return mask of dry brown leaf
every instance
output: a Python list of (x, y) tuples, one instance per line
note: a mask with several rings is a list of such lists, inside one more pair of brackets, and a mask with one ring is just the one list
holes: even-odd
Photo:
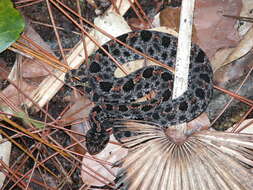
[[(11, 144), (9, 141), (7, 141), (3, 143), (0, 143), (0, 153), (1, 161), (5, 163), (6, 166), (9, 166), (9, 164), (11, 149), (12, 145)], [(4, 173), (0, 171), (0, 187), (1, 189), (4, 183), (5, 177), (6, 177), (5, 173)], [(0, 134), (0, 141), (4, 139), (2, 137)]]
[[(180, 15), (181, 8), (176, 8), (168, 7), (161, 11), (159, 16), (160, 18), (160, 25), (163, 26), (164, 26), (176, 31), (177, 32), (179, 31)], [(195, 44), (198, 40), (197, 39), (196, 30), (195, 26), (193, 24), (192, 40)]]
[(147, 28), (147, 24), (146, 24), (141, 21), (139, 20), (141, 19), (135, 18), (129, 18), (131, 19), (127, 19), (129, 20), (127, 21), (132, 30), (142, 30)]
[(224, 63), (227, 58), (231, 53), (234, 49), (235, 48), (226, 48), (218, 50), (215, 54), (211, 59), (210, 62), (211, 60), (213, 70), (214, 72), (221, 67), (222, 67), (222, 63)]
[(73, 150), (81, 155), (85, 155), (87, 151), (86, 150), (85, 139), (85, 135), (90, 127), (89, 124), (90, 123), (86, 120), (85, 119), (82, 123), (76, 124), (71, 125), (71, 130), (80, 134), (81, 135), (75, 134), (73, 134), (74, 138), (75, 139), (71, 139), (72, 143), (77, 143), (74, 147), (73, 145)]
[(161, 26), (165, 26), (174, 30), (178, 32), (179, 31), (180, 15), (181, 8), (177, 8), (170, 7), (163, 9), (160, 13), (160, 24)]
[(228, 57), (223, 64), (224, 65), (225, 65), (244, 56), (246, 54), (252, 49), (253, 45), (253, 28), (251, 28), (244, 36), (243, 38), (237, 46), (236, 46)]
[(90, 110), (92, 109), (93, 105), (93, 104), (89, 99), (87, 96), (82, 96), (76, 93), (75, 94), (74, 96), (73, 94), (68, 98), (73, 104), (67, 112), (66, 111), (62, 117), (61, 122), (65, 123), (70, 123), (74, 121), (81, 121), (86, 118), (88, 118)]
[[(187, 132), (188, 130), (190, 134), (193, 132), (197, 131), (202, 131), (200, 130), (208, 129), (208, 128), (210, 125), (210, 121), (207, 114), (205, 113), (203, 113), (196, 118), (188, 123), (187, 124)], [(191, 132), (189, 131), (193, 131)]]
[(198, 43), (202, 49), (206, 52), (209, 58), (213, 56), (218, 49), (235, 46), (240, 39), (238, 34), (234, 27), (236, 20), (222, 16), (225, 15), (232, 15), (239, 16), (241, 9), (242, 5), (241, 0), (222, 0), (224, 1), (216, 0), (208, 0), (210, 1), (202, 0), (197, 0), (194, 15), (194, 22), (197, 32), (197, 36), (199, 41)]
[[(106, 164), (102, 165), (99, 161), (92, 160), (86, 157), (84, 157), (82, 163), (83, 163), (82, 168), (81, 176), (84, 183), (87, 184), (99, 186), (103, 186), (111, 181), (112, 183), (115, 178), (116, 175), (120, 168), (116, 167), (111, 166), (113, 165)], [(128, 150), (118, 145), (112, 144), (110, 142), (102, 152), (93, 157), (113, 164), (114, 163), (124, 158), (127, 154)], [(103, 176), (104, 177), (100, 177), (91, 171), (88, 171), (86, 167), (84, 166), (88, 166), (91, 168), (96, 172)], [(87, 173), (90, 173), (98, 178), (104, 182), (95, 179)], [(117, 142), (113, 136), (111, 136), (110, 139), (113, 142)], [(88, 153), (85, 155), (89, 155)]]
[[(34, 86), (25, 82), (26, 81), (18, 81), (20, 82), (14, 81), (13, 83), (19, 87), (19, 91), (12, 85), (10, 85), (1, 92), (13, 105), (18, 107), (23, 103), (26, 98), (22, 95), (20, 91), (21, 91), (28, 96), (31, 94), (29, 93), (37, 87), (35, 86)], [(0, 103), (2, 105), (6, 105), (2, 100)]]
[[(47, 64), (46, 64), (39, 60), (35, 59), (30, 59), (26, 57), (22, 57), (22, 77), (31, 79), (34, 78), (46, 76), (50, 73), (48, 72), (53, 70), (53, 68), (52, 67)], [(29, 24), (28, 24), (26, 28), (26, 30), (24, 34), (30, 38), (33, 41), (47, 52), (53, 56), (55, 56), (54, 55), (49, 46)], [(21, 39), (24, 43), (40, 52), (40, 51), (31, 44), (28, 44), (28, 42)], [(23, 55), (19, 55), (17, 56), (21, 56)], [(45, 59), (47, 59), (46, 56)]]
[(226, 87), (226, 85), (239, 79), (240, 79), (245, 76), (252, 67), (253, 65), (253, 53), (251, 52), (248, 53), (248, 54), (237, 60), (229, 64), (227, 64), (221, 67), (214, 72), (214, 82), (221, 87)]
[[(253, 1), (251, 0), (242, 0), (242, 5), (243, 3), (242, 9), (240, 13), (240, 16), (243, 17), (248, 17), (252, 18), (253, 17), (253, 13), (252, 8), (253, 10)], [(253, 24), (250, 22), (238, 21), (240, 22), (237, 22), (236, 28), (238, 29), (240, 36), (242, 36), (246, 34), (248, 30), (252, 27)]]

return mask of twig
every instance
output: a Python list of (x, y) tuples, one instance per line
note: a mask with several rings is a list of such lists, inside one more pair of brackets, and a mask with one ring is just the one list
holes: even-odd
[[(180, 96), (187, 90), (188, 84), (188, 76), (190, 60), (191, 38), (192, 33), (193, 13), (194, 8), (195, 0), (183, 0), (182, 3), (181, 13), (180, 18), (180, 26), (178, 40), (177, 55), (176, 60), (175, 73), (173, 89), (173, 99), (175, 99)], [(179, 131), (184, 131), (186, 128), (186, 124), (181, 124), (176, 126), (174, 127), (181, 130)]]
[[(31, 93), (32, 95), (31, 94), (32, 99), (36, 102), (42, 107), (46, 104), (45, 103), (49, 101), (63, 85), (64, 84), (63, 82), (65, 73), (57, 70), (53, 72), (53, 76), (49, 76), (45, 79), (43, 81), (36, 90)], [(85, 57), (83, 49), (83, 44), (81, 40), (76, 46), (67, 57), (67, 61), (72, 68), (76, 68), (78, 66), (84, 61)], [(96, 46), (87, 38), (86, 39), (86, 48), (88, 49), (88, 53), (91, 54), (93, 50), (94, 50)], [(120, 9), (120, 13), (123, 14), (130, 6), (128, 3), (127, 5), (121, 6)], [(25, 102), (28, 107), (32, 106), (32, 102)], [(123, 1), (116, 1), (117, 5)], [(124, 0), (125, 4), (128, 0)], [(95, 31), (91, 30), (93, 31), (89, 33), (93, 33)], [(56, 76), (58, 79), (54, 78)]]

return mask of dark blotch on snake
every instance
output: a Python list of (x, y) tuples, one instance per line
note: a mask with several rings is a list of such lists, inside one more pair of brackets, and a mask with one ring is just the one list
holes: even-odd
[(123, 53), (125, 57), (129, 57), (130, 55), (131, 54), (127, 51), (123, 51), (125, 52)]
[(197, 88), (195, 91), (196, 96), (200, 98), (200, 99), (204, 99), (205, 97), (205, 93), (203, 89)]
[(122, 35), (116, 38), (119, 40), (123, 42), (124, 43), (126, 43), (126, 40), (128, 36), (129, 35), (126, 34)]
[(96, 62), (92, 62), (90, 65), (89, 70), (91, 73), (96, 73), (101, 71), (101, 69), (100, 65)]
[(152, 68), (148, 68), (144, 70), (142, 76), (145, 78), (150, 78), (153, 74), (154, 69)]
[(115, 56), (120, 56), (121, 53), (120, 50), (116, 49), (112, 51), (112, 54)]
[(151, 105), (146, 105), (142, 107), (142, 111), (146, 112), (152, 109), (154, 107)]
[(195, 61), (200, 63), (204, 62), (206, 56), (204, 52), (201, 50), (200, 50), (197, 55), (195, 59)]
[(142, 31), (141, 31), (140, 35), (142, 40), (145, 42), (151, 41), (150, 40), (152, 36), (152, 33), (149, 31), (144, 30)]
[(106, 110), (110, 111), (113, 110), (113, 106), (110, 104), (106, 104)]
[(180, 103), (179, 108), (181, 111), (186, 111), (188, 107), (188, 103), (184, 101)]
[(164, 81), (168, 81), (173, 79), (171, 74), (167, 72), (163, 72), (161, 75), (161, 77)]
[(163, 60), (163, 61), (167, 59), (168, 55), (165, 51), (164, 54), (163, 52), (161, 56)]
[(109, 82), (100, 82), (99, 84), (102, 91), (107, 92), (109, 92), (111, 89), (113, 85), (113, 83)]
[(153, 119), (156, 120), (160, 119), (160, 117), (158, 113), (156, 112), (152, 114)]
[(167, 90), (162, 94), (163, 100), (163, 101), (167, 101), (171, 96), (171, 90), (169, 89)]
[[(108, 45), (105, 44), (105, 45), (102, 46), (104, 48), (104, 50), (100, 49), (97, 52), (99, 54), (103, 55), (103, 56), (107, 56), (107, 54), (105, 53), (105, 51), (107, 52), (109, 52), (109, 48), (108, 48)], [(106, 50), (104, 51), (104, 50)]]
[(175, 57), (176, 55), (176, 50), (172, 49), (170, 55), (172, 56), (170, 57)]
[(175, 118), (175, 114), (168, 114), (167, 117), (168, 120), (173, 120)]
[(128, 110), (127, 106), (123, 105), (119, 105), (119, 111), (123, 112), (128, 111)]
[(169, 37), (165, 36), (163, 36), (162, 39), (162, 44), (166, 49), (169, 45), (170, 46), (171, 39)]
[(205, 81), (205, 82), (210, 83), (210, 78), (208, 74), (200, 74), (199, 77)]
[(152, 47), (149, 47), (148, 50), (149, 55), (152, 56), (153, 56), (155, 51), (154, 50)]
[(95, 103), (96, 102), (99, 100), (100, 96), (96, 93), (94, 93), (92, 99)]
[(127, 92), (131, 91), (134, 87), (134, 83), (132, 79), (128, 80), (123, 86), (123, 90), (126, 92)]

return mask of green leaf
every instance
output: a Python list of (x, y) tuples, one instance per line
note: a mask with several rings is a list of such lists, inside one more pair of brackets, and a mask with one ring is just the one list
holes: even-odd
[(12, 3), (11, 0), (0, 0), (0, 53), (6, 49), (14, 42), (19, 38), (20, 34), (24, 29), (25, 24), (24, 21), (24, 20), (20, 13), (14, 8)]
[(40, 129), (44, 128), (46, 126), (41, 122), (30, 118), (23, 112), (17, 112), (16, 111), (15, 116), (23, 120), (24, 122), (29, 123), (33, 125), (37, 128)]

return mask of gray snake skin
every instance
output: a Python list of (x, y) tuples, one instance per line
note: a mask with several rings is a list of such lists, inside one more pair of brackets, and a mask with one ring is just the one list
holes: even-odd
[[(212, 96), (213, 88), (212, 75), (212, 70), (207, 57), (203, 51), (197, 45), (192, 45), (190, 61), (188, 89), (184, 94), (176, 99), (172, 99), (173, 80), (174, 76), (170, 71), (160, 66), (148, 66), (140, 69), (122, 78), (115, 78), (114, 73), (117, 68), (116, 64), (100, 49), (89, 57), (89, 63), (87, 66), (83, 64), (79, 69), (73, 70), (67, 73), (65, 79), (66, 83), (75, 86), (83, 86), (89, 97), (96, 105), (90, 113), (89, 119), (91, 127), (86, 136), (86, 143), (87, 149), (90, 154), (96, 154), (104, 149), (109, 140), (109, 132), (106, 130), (113, 127), (113, 121), (119, 119), (141, 120), (155, 123), (157, 125), (162, 128), (167, 128), (172, 125), (190, 121), (205, 111)], [(171, 35), (165, 33), (153, 31), (142, 30), (120, 35), (117, 39), (145, 54), (169, 66), (174, 67), (176, 59), (177, 38)], [(121, 64), (144, 58), (131, 50), (113, 40), (111, 40), (102, 46)], [(136, 100), (150, 93), (153, 90), (156, 95), (152, 99), (142, 102), (136, 103)], [(79, 81), (73, 82), (73, 77), (79, 78)], [(127, 133), (123, 135), (132, 135)]]

